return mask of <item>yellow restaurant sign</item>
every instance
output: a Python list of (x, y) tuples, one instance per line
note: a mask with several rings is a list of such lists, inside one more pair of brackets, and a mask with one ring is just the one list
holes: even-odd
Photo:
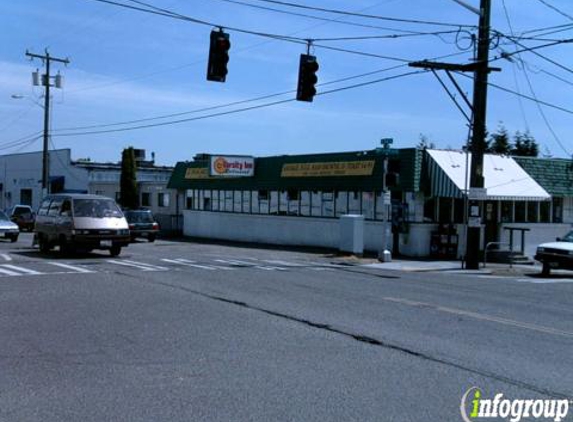
[(282, 165), (281, 177), (317, 177), (340, 176), (368, 176), (372, 175), (375, 163), (375, 160), (367, 160), (363, 161), (328, 162), (304, 163), (291, 163)]
[(187, 168), (185, 174), (185, 179), (208, 179), (209, 177), (209, 168), (205, 167), (197, 167), (193, 168)]

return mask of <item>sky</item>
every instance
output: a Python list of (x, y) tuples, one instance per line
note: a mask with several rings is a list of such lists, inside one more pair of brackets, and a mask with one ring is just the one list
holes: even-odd
[[(70, 64), (52, 63), (51, 74), (60, 72), (64, 81), (63, 89), (52, 88), (50, 148), (70, 148), (74, 159), (88, 158), (94, 161), (120, 161), (122, 148), (131, 146), (155, 153), (157, 164), (170, 165), (193, 158), (196, 153), (231, 154), (262, 156), (376, 149), (382, 138), (393, 138), (395, 148), (415, 147), (423, 136), (439, 148), (462, 148), (468, 137), (468, 121), (433, 73), (409, 67), (407, 63), (427, 59), (458, 64), (469, 63), (473, 57), (472, 34), (476, 33), (478, 16), (454, 0), (284, 0), (143, 0), (146, 5), (130, 0), (111, 1), (141, 8), (158, 7), (192, 19), (183, 20), (129, 9), (95, 0), (0, 0), (0, 154), (42, 150), (44, 88), (32, 86), (32, 71), (45, 69), (41, 60), (26, 57), (26, 51), (69, 59)], [(573, 112), (573, 44), (558, 41), (573, 39), (573, 3), (569, 0), (492, 0), (491, 65), (502, 69), (490, 75), (487, 123), (490, 134), (502, 125), (511, 133), (529, 131), (539, 144), (542, 156), (571, 157), (573, 146), (570, 135)], [(210, 30), (220, 27), (230, 34), (231, 46), (226, 83), (206, 81)], [(309, 49), (319, 63), (317, 94), (312, 103), (293, 101), (297, 83), (299, 56), (309, 48), (305, 40), (313, 40)], [(469, 113), (461, 96), (443, 71), (437, 74), (463, 110)], [(470, 100), (473, 92), (471, 74), (453, 76)], [(356, 13), (370, 17), (292, 7), (292, 4)], [(476, 8), (479, 0), (463, 0)]]

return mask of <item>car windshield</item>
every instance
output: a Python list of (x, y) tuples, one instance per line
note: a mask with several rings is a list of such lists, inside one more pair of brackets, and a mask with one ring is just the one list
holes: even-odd
[(116, 203), (110, 199), (75, 199), (73, 202), (74, 217), (92, 217), (99, 218), (114, 217), (121, 218), (123, 215)]
[(144, 211), (140, 212), (134, 211), (128, 211), (130, 212), (126, 212), (126, 219), (127, 219), (129, 223), (151, 223), (154, 221), (151, 212)]
[(2, 211), (0, 211), (0, 221), (10, 221), (10, 220), (6, 214)]
[(561, 240), (567, 242), (573, 242), (573, 231), (570, 232), (564, 236)]
[(27, 214), (31, 214), (31, 212), (30, 208), (24, 207), (15, 207), (13, 213), (14, 216), (24, 215)]

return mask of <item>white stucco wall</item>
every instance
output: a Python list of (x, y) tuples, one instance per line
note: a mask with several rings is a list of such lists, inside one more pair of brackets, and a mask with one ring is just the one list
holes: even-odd
[(334, 248), (338, 248), (340, 232), (338, 219), (304, 218), (299, 217), (277, 216), (256, 215), (186, 210), (182, 212), (184, 220), (183, 227), (183, 234), (187, 236), (205, 238), (285, 245), (308, 246)]

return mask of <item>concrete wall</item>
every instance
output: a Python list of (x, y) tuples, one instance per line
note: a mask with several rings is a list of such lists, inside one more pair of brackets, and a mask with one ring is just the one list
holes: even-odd
[(183, 230), (184, 236), (273, 244), (338, 248), (339, 236), (339, 223), (338, 219), (305, 218), (297, 217), (256, 215), (185, 210), (183, 214), (184, 221)]
[[(561, 237), (571, 230), (573, 229), (573, 224), (562, 224), (522, 223), (515, 223), (511, 224), (503, 224), (501, 230), (501, 242), (509, 242), (509, 230), (503, 230), (504, 227), (519, 227), (528, 228), (531, 230), (525, 233), (525, 255), (531, 258), (535, 255), (537, 244), (548, 242), (553, 242), (557, 237)], [(514, 250), (519, 250), (521, 243), (521, 237), (519, 232), (514, 232)]]
[[(338, 249), (340, 240), (340, 219), (324, 218), (254, 215), (246, 214), (183, 210), (183, 234), (187, 236), (214, 239), (298, 246), (311, 246)], [(429, 256), (430, 250), (430, 233), (438, 226), (433, 224), (411, 224), (409, 234), (401, 236), (400, 250), (402, 254), (413, 257)], [(364, 250), (377, 252), (382, 246), (384, 225), (382, 222), (366, 221), (364, 225)], [(390, 234), (390, 226), (388, 223), (388, 247), (392, 245)]]

